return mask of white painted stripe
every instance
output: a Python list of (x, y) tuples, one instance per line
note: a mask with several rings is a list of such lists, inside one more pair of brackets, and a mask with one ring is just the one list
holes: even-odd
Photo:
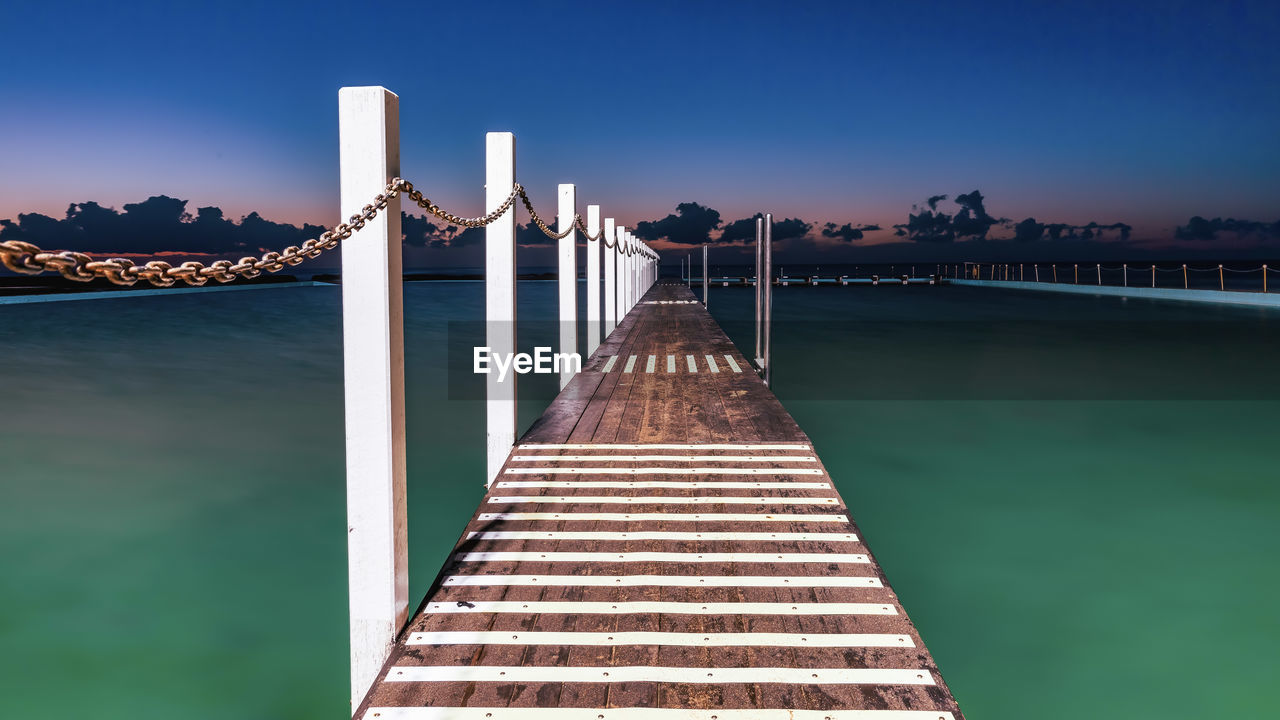
[(648, 373), (653, 373), (655, 368), (656, 359), (656, 355), (649, 355), (647, 360), (645, 372)]
[(741, 369), (734, 358), (730, 354), (724, 355), (726, 361), (734, 373), (741, 373)]
[(667, 373), (676, 373), (675, 355), (666, 355), (667, 363)]
[(609, 632), (554, 632), (518, 631), (443, 631), (410, 633), (406, 642), (410, 645), (542, 645), (565, 646), (621, 646), (644, 645), (710, 647), (897, 647), (908, 648), (915, 647), (910, 636), (889, 634), (777, 633), (702, 633), (643, 631)]
[(707, 354), (705, 356), (710, 372), (715, 373), (719, 373), (719, 369), (716, 363), (713, 355)]
[(536, 481), (501, 481), (496, 484), (497, 488), (606, 488), (629, 489), (830, 489), (830, 483), (794, 481), (772, 482), (700, 481), (601, 481), (581, 480), (577, 481), (540, 480)]
[(819, 710), (764, 709), (697, 709), (640, 707), (624, 708), (576, 708), (492, 707), (475, 706), (463, 707), (386, 707), (374, 706), (367, 710), (362, 720), (955, 720), (951, 712), (927, 710), (867, 710), (863, 709)]
[(392, 666), (387, 673), (386, 681), (435, 682), (493, 682), (516, 683), (539, 682), (599, 682), (603, 683), (646, 682), (697, 684), (718, 684), (731, 683), (925, 685), (934, 685), (932, 674), (924, 669), (811, 668), (707, 668), (636, 666), (592, 667), (570, 666), (507, 666), (458, 665), (454, 666)]
[(633, 552), (615, 553), (609, 552), (529, 551), (482, 551), (456, 553), (452, 558), (457, 562), (615, 562), (626, 563), (635, 562), (726, 563), (825, 563), (869, 564), (868, 556), (861, 554), (827, 553), (760, 553), (738, 552)]
[(513, 513), (480, 513), (477, 519), (482, 521), (501, 520), (521, 521), (526, 520), (601, 521), (610, 522), (663, 521), (670, 522), (830, 522), (848, 523), (846, 515), (810, 514), (754, 514), (720, 513), (580, 513), (511, 512)]
[(626, 373), (632, 373), (634, 368), (635, 362), (638, 356), (634, 355), (630, 355), (625, 365), (623, 372)]
[(883, 587), (879, 579), (874, 577), (844, 576), (793, 577), (785, 576), (722, 576), (640, 575), (615, 576), (575, 575), (477, 575), (448, 575), (442, 583), (447, 586), (568, 586), (663, 587), (803, 587), (878, 588)]
[(617, 360), (617, 356), (610, 356), (604, 365), (602, 369), (602, 373), (607, 373), (611, 371), (615, 364)]
[(697, 373), (697, 367), (695, 357), (694, 355), (686, 355), (687, 365), (689, 373)]
[(719, 505), (728, 504), (770, 505), (838, 505), (836, 498), (797, 497), (686, 496), (558, 496), (543, 495), (539, 496), (498, 496), (490, 497), (488, 502), (492, 504), (580, 504), (683, 505), (708, 504)]
[(653, 450), (661, 449), (684, 450), (795, 450), (808, 451), (812, 448), (807, 444), (789, 443), (692, 443), (677, 444), (657, 443), (642, 444), (631, 443), (529, 443), (518, 445), (516, 449), (527, 450)]
[(640, 614), (649, 613), (699, 615), (897, 615), (897, 609), (890, 603), (709, 603), (656, 601), (614, 602), (530, 601), (475, 601), (431, 602), (425, 610), (434, 613), (507, 613), (532, 614)]
[(725, 468), (703, 467), (682, 468), (674, 467), (632, 467), (610, 468), (589, 467), (583, 468), (508, 468), (503, 472), (510, 474), (660, 474), (692, 475), (697, 474), (738, 475), (822, 475), (822, 470), (818, 468), (790, 469), (764, 468)]
[(796, 455), (792, 456), (738, 455), (610, 455), (606, 456), (594, 455), (513, 455), (509, 460), (519, 462), (597, 462), (605, 459), (611, 462), (640, 462), (663, 461), (699, 462), (817, 462), (816, 456)]
[(856, 533), (750, 532), (710, 531), (693, 532), (675, 531), (478, 531), (468, 532), (468, 539), (495, 540), (530, 540), (543, 539), (616, 541), (639, 540), (678, 541), (717, 540), (738, 541), (844, 542), (858, 542)]

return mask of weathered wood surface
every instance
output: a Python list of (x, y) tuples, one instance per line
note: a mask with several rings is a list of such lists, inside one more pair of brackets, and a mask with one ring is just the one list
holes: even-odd
[[(578, 718), (762, 719), (792, 717), (786, 711), (821, 711), (812, 718), (962, 718), (937, 668), (816, 457), (810, 441), (700, 304), (655, 302), (694, 299), (683, 284), (655, 284), (518, 444), (457, 544), (456, 553), (424, 601), (356, 716), (367, 718)], [(602, 673), (627, 667), (688, 669), (675, 679), (611, 682)], [(607, 444), (794, 445), (810, 449), (612, 449)], [(505, 680), (517, 668), (585, 668), (591, 678)], [(739, 668), (811, 670), (801, 681), (753, 670), (749, 681), (719, 682), (714, 673)], [(498, 632), (465, 644), (414, 644), (414, 633)], [(524, 469), (608, 468), (615, 473), (509, 473)], [(466, 666), (486, 679), (441, 680), (445, 668)], [(465, 576), (487, 576), (486, 583), (521, 575), (523, 584), (465, 585)], [(685, 521), (677, 515), (755, 515), (756, 519)], [(574, 519), (574, 514), (645, 515), (654, 519)], [(465, 562), (458, 553), (527, 553)], [(497, 513), (546, 513), (548, 519), (497, 519)], [(890, 676), (829, 673), (861, 669), (903, 672)], [(763, 469), (748, 475), (696, 472), (705, 469)], [(572, 502), (572, 496), (606, 497), (610, 502)], [(681, 468), (673, 473), (633, 473), (633, 469)], [(530, 708), (562, 708), (561, 714), (535, 715)], [(758, 554), (717, 561), (710, 553)], [(532, 636), (528, 633), (600, 633), (604, 635)], [(691, 714), (616, 708), (689, 709)], [(545, 444), (584, 444), (586, 448), (546, 449)], [(683, 633), (658, 637), (622, 635), (637, 632)], [(485, 532), (526, 533), (488, 540)], [(707, 459), (726, 456), (764, 458), (750, 461)], [(587, 560), (558, 553), (600, 553)], [(709, 496), (738, 502), (691, 501)], [(664, 460), (633, 460), (633, 456), (664, 456)], [(697, 372), (689, 372), (689, 355), (697, 359)], [(675, 355), (675, 372), (668, 372), (668, 355)], [(707, 356), (715, 358), (718, 372), (710, 372)], [(588, 644), (617, 638), (627, 644)], [(637, 602), (685, 605), (624, 605)], [(494, 600), (518, 605), (488, 606)]]

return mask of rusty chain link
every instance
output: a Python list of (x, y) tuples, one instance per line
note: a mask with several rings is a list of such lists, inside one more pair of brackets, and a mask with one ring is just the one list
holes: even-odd
[[(158, 287), (170, 287), (180, 280), (192, 286), (203, 286), (211, 279), (222, 284), (241, 278), (254, 278), (265, 272), (273, 273), (316, 257), (335, 247), (385, 210), (389, 201), (401, 193), (432, 215), (450, 224), (470, 228), (484, 227), (502, 217), (513, 205), (517, 197), (521, 198), (534, 223), (552, 239), (564, 238), (577, 226), (591, 242), (602, 239), (603, 231), (592, 237), (585, 228), (578, 214), (564, 233), (554, 233), (536, 212), (523, 187), (516, 182), (507, 198), (492, 212), (480, 217), (465, 218), (443, 210), (403, 178), (395, 178), (358, 213), (315, 238), (279, 251), (268, 252), (258, 257), (243, 257), (237, 262), (218, 260), (207, 265), (197, 261), (187, 261), (176, 266), (164, 261), (154, 260), (139, 264), (127, 258), (115, 257), (99, 260), (85, 253), (70, 251), (46, 251), (31, 243), (18, 240), (0, 240), (0, 263), (15, 273), (33, 275), (54, 271), (71, 280), (85, 283), (101, 277), (116, 285), (132, 285), (143, 279)], [(637, 252), (629, 243), (621, 252), (630, 256)], [(618, 241), (610, 243), (604, 238), (607, 247), (617, 247)]]

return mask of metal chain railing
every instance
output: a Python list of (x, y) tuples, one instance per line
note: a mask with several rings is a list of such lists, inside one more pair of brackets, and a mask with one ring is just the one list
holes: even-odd
[[(85, 283), (102, 277), (116, 285), (132, 285), (142, 279), (158, 287), (170, 287), (180, 280), (192, 286), (202, 286), (211, 279), (221, 283), (258, 276), (265, 272), (273, 273), (316, 257), (334, 248), (386, 209), (388, 202), (401, 193), (430, 214), (450, 224), (468, 228), (484, 227), (502, 217), (519, 196), (536, 226), (549, 237), (560, 240), (576, 228), (581, 230), (590, 243), (603, 238), (606, 247), (618, 247), (617, 238), (611, 244), (602, 231), (593, 236), (586, 229), (580, 215), (576, 215), (564, 233), (553, 232), (537, 213), (523, 187), (516, 182), (507, 198), (493, 211), (483, 216), (471, 218), (459, 216), (442, 209), (419, 191), (407, 180), (395, 178), (358, 213), (314, 239), (308, 239), (299, 245), (265, 253), (257, 257), (243, 257), (237, 262), (218, 260), (207, 265), (197, 261), (188, 261), (175, 266), (165, 261), (155, 260), (139, 263), (127, 258), (113, 257), (99, 260), (88, 254), (74, 251), (46, 251), (34, 244), (18, 240), (0, 240), (0, 263), (13, 272), (30, 275), (54, 271), (71, 280)], [(625, 255), (636, 255), (640, 251), (628, 243), (619, 250)]]

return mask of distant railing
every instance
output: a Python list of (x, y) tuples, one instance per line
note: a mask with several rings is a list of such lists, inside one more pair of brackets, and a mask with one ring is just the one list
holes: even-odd
[[(1156, 263), (1108, 265), (1100, 263), (967, 263), (944, 265), (948, 278), (1018, 282), (1036, 282), (1121, 287), (1171, 288), (1269, 293), (1269, 274), (1280, 272), (1265, 263), (1253, 268), (1232, 268), (1222, 264), (1206, 267), (1194, 267), (1184, 263), (1165, 268)], [(1173, 277), (1173, 282), (1160, 282), (1159, 277)], [(1228, 283), (1228, 278), (1234, 278), (1234, 282)]]

